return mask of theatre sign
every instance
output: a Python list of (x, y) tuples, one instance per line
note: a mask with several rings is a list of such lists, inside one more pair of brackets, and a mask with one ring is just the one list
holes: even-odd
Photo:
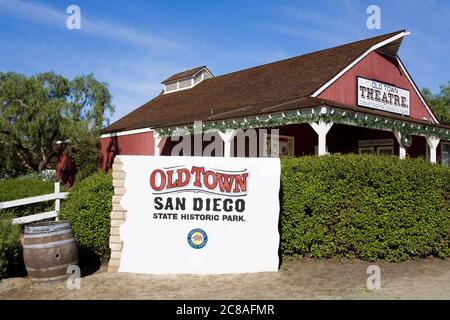
[(384, 83), (373, 80), (357, 77), (357, 104), (361, 106), (395, 113), (410, 116), (410, 91)]

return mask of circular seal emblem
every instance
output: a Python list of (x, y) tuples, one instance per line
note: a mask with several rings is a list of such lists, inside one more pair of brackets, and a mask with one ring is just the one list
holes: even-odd
[(207, 243), (208, 239), (208, 237), (205, 231), (201, 229), (197, 228), (190, 231), (187, 237), (187, 240), (190, 246), (195, 249), (200, 249), (204, 247)]

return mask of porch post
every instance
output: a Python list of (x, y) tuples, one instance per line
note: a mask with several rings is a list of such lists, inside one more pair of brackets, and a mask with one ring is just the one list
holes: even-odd
[(310, 125), (318, 135), (318, 154), (319, 156), (327, 154), (326, 149), (326, 137), (329, 130), (330, 130), (334, 123), (332, 122), (325, 122), (321, 119), (318, 123), (316, 122), (309, 123)]
[(439, 144), (440, 140), (439, 138), (431, 136), (427, 136), (426, 139), (430, 152), (430, 162), (432, 163), (436, 163), (437, 161), (437, 148)]
[(226, 129), (226, 132), (218, 131), (219, 135), (224, 142), (224, 157), (231, 157), (231, 145), (232, 141), (236, 134), (237, 133), (235, 129)]
[(398, 142), (399, 146), (399, 158), (401, 159), (405, 159), (406, 157), (406, 149), (403, 145), (401, 139), (402, 136), (400, 132), (394, 132), (394, 134)]
[(161, 149), (160, 144), (162, 140), (162, 137), (156, 132), (154, 132), (154, 156), (160, 156), (161, 154)]

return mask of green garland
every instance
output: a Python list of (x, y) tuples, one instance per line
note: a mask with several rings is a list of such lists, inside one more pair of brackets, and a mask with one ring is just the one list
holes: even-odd
[[(449, 130), (440, 128), (434, 128), (430, 126), (413, 124), (394, 120), (390, 120), (357, 116), (356, 114), (348, 113), (338, 114), (340, 113), (328, 113), (324, 114), (320, 113), (306, 113), (288, 116), (278, 117), (257, 116), (254, 120), (232, 120), (203, 123), (203, 127), (195, 130), (193, 125), (179, 128), (192, 134), (199, 131), (204, 132), (212, 129), (222, 131), (229, 129), (269, 128), (293, 124), (309, 123), (321, 121), (363, 127), (373, 129), (393, 131), (400, 132), (402, 136), (419, 135), (433, 136), (445, 140), (450, 140), (450, 134)], [(176, 133), (176, 129), (172, 128), (164, 128), (156, 130), (160, 136), (169, 136)]]

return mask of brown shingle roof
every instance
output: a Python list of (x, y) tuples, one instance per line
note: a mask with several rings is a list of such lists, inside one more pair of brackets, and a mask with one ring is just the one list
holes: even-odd
[(317, 103), (319, 101), (308, 97), (329, 80), (375, 44), (379, 43), (403, 31), (404, 30), (320, 51), (239, 71), (207, 79), (190, 89), (167, 94), (161, 94), (104, 129), (102, 133), (108, 133), (120, 131), (151, 127), (165, 127), (191, 123), (197, 120), (205, 121), (231, 118), (264, 113), (262, 109), (281, 103), (303, 98), (303, 104)]
[(160, 83), (166, 83), (171, 82), (182, 79), (190, 77), (194, 75), (199, 71), (204, 68), (206, 68), (206, 66), (202, 66), (198, 67), (177, 73), (171, 76), (165, 80)]

